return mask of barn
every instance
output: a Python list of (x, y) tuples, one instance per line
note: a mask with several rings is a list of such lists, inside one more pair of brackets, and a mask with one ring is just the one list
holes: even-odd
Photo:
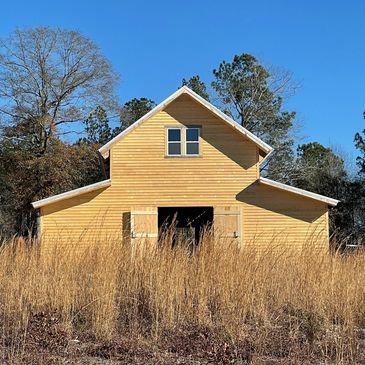
[(260, 176), (260, 164), (271, 154), (272, 148), (190, 89), (183, 86), (148, 113), (98, 150), (109, 169), (108, 179), (91, 185), (33, 202), (33, 207), (39, 211), (39, 233), (45, 245), (55, 239), (107, 235), (122, 240), (146, 239), (156, 241), (164, 226), (174, 222), (176, 226), (176, 234), (196, 242), (204, 227), (213, 225), (215, 234), (237, 241), (238, 245), (253, 244), (265, 246), (280, 242), (292, 245), (303, 245), (313, 242), (320, 247), (327, 247), (329, 242), (329, 223), (328, 212), (330, 207), (336, 206), (337, 200), (279, 183)]

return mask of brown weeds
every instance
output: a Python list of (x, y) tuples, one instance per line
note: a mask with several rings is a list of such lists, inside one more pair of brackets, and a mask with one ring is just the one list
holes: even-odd
[(178, 247), (173, 249), (167, 244), (155, 245), (141, 241), (132, 246), (111, 238), (62, 243), (40, 246), (39, 243), (16, 239), (2, 245), (0, 255), (0, 333), (4, 350), (3, 363), (20, 356), (30, 349), (68, 354), (73, 341), (92, 338), (95, 344), (85, 353), (107, 358), (128, 352), (120, 338), (138, 338), (166, 351), (183, 356), (194, 356), (216, 363), (263, 363), (268, 359), (285, 359), (286, 363), (318, 363), (319, 359), (326, 363), (346, 364), (364, 361), (365, 291), (365, 256), (361, 253), (345, 256), (317, 250), (313, 244), (304, 249), (292, 248), (288, 245), (279, 244), (264, 248), (252, 246), (238, 248), (236, 243), (206, 236), (194, 251)]

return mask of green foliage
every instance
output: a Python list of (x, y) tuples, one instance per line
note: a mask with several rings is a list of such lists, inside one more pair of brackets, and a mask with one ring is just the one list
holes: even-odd
[(187, 86), (196, 93), (208, 101), (210, 101), (209, 95), (207, 91), (207, 88), (204, 82), (200, 79), (199, 75), (194, 75), (196, 76), (193, 76), (189, 79), (188, 80), (184, 78), (182, 81), (182, 86)]
[(91, 112), (84, 122), (85, 130), (87, 137), (83, 140), (93, 143), (102, 145), (106, 143), (110, 140), (112, 135), (112, 131), (109, 125), (109, 121), (105, 109), (100, 106), (98, 106)]
[[(359, 151), (360, 155), (356, 159), (357, 166), (359, 167), (358, 176), (355, 177), (346, 181), (345, 192), (340, 208), (338, 209), (338, 214), (345, 212), (344, 216), (347, 221), (347, 227), (344, 227), (343, 231), (347, 232), (351, 229), (350, 235), (355, 238), (352, 241), (364, 243), (365, 239), (365, 129), (361, 132), (356, 133), (354, 138), (355, 146)], [(334, 222), (337, 226), (342, 225), (338, 223), (339, 218), (335, 217)], [(363, 114), (365, 120), (365, 111)], [(343, 217), (340, 222), (344, 221)]]
[(212, 83), (213, 88), (220, 98), (226, 113), (254, 134), (276, 149), (275, 150), (265, 167), (268, 176), (279, 180), (287, 180), (287, 170), (293, 159), (292, 147), (294, 142), (291, 135), (291, 131), (296, 113), (282, 110), (283, 102), (282, 93), (289, 83), (286, 76), (280, 84), (276, 75), (270, 74), (268, 70), (260, 64), (254, 56), (248, 54), (235, 55), (231, 63), (224, 61), (213, 72), (215, 79)]
[[(358, 166), (360, 170), (360, 173), (364, 175), (365, 173), (365, 129), (360, 133), (356, 133), (354, 138), (355, 146), (359, 151), (361, 155), (356, 157), (356, 161)], [(364, 120), (365, 118), (365, 111), (363, 114)]]
[(297, 149), (296, 172), (294, 179), (295, 186), (321, 194), (330, 196), (335, 198), (339, 198), (340, 193), (336, 191), (342, 181), (346, 180), (347, 176), (344, 164), (344, 160), (339, 156), (335, 154), (331, 148), (327, 148), (316, 142), (299, 145)]
[(156, 103), (150, 99), (144, 97), (140, 98), (134, 98), (126, 102), (123, 106), (121, 110), (121, 126), (119, 132), (127, 128), (146, 114), (156, 106)]
[(346, 177), (348, 178), (336, 183), (339, 185), (334, 185), (334, 190), (339, 192), (339, 198), (340, 202), (338, 206), (330, 210), (331, 225), (332, 231), (336, 232), (339, 243), (343, 238), (343, 243), (358, 244), (365, 244), (365, 184), (362, 177), (357, 176), (353, 178)]
[(336, 154), (331, 148), (327, 148), (316, 142), (312, 142), (298, 147), (295, 169), (292, 173), (292, 184), (300, 188), (340, 200), (339, 206), (330, 210), (331, 226), (330, 224), (331, 233), (336, 234), (342, 244), (347, 243), (357, 243), (361, 242), (365, 232), (365, 187), (363, 181), (357, 177), (352, 178), (347, 174), (343, 158)]
[(97, 145), (102, 145), (106, 143), (114, 137), (150, 111), (156, 105), (155, 102), (149, 99), (143, 97), (138, 99), (134, 98), (124, 104), (120, 112), (120, 126), (113, 128), (111, 126), (106, 111), (103, 107), (99, 106), (92, 110), (91, 112), (84, 122), (86, 137), (79, 140), (79, 143), (83, 142), (96, 144)]

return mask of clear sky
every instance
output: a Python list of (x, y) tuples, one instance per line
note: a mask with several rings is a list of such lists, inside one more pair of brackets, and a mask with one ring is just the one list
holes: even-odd
[(56, 26), (78, 30), (98, 44), (121, 76), (121, 82), (118, 90), (121, 101), (144, 96), (159, 102), (177, 89), (182, 80), (198, 73), (208, 84), (212, 79), (212, 69), (217, 67), (222, 60), (231, 60), (234, 54), (250, 52), (266, 64), (274, 65), (290, 71), (301, 86), (294, 97), (287, 102), (286, 108), (297, 111), (304, 138), (302, 142), (315, 141), (341, 149), (350, 155), (356, 156), (353, 141), (354, 133), (365, 128), (362, 112), (365, 108), (365, 1), (359, 0), (342, 1), (336, 0), (276, 0), (247, 1), (243, 0), (166, 1), (68, 0), (57, 1), (46, 0), (5, 0), (1, 5), (0, 36), (5, 36), (16, 28), (39, 26)]

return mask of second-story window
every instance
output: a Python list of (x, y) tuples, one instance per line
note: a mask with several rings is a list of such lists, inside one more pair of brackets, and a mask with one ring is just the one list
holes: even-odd
[(199, 145), (200, 129), (191, 127), (186, 129), (186, 155), (196, 155), (196, 156), (200, 154)]
[(181, 154), (181, 129), (179, 128), (168, 128), (167, 133), (167, 154), (170, 156), (180, 156)]

